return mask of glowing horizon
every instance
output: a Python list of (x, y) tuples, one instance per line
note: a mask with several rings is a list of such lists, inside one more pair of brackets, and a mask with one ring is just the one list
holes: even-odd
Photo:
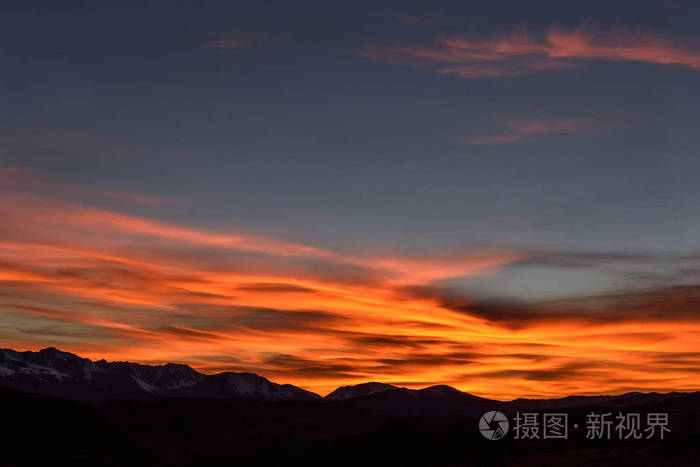
[(490, 251), (415, 257), (353, 255), (267, 237), (201, 230), (75, 203), (23, 192), (20, 187), (0, 193), (0, 210), (6, 220), (0, 241), (3, 319), (2, 340), (11, 348), (36, 350), (51, 345), (89, 358), (154, 363), (180, 362), (204, 372), (247, 371), (324, 394), (341, 385), (378, 381), (414, 388), (444, 383), (479, 396), (501, 399), (647, 391), (695, 390), (700, 326), (695, 314), (700, 297), (696, 291), (662, 290), (631, 292), (618, 297), (591, 297), (528, 305), (484, 303), (440, 285), (441, 280), (492, 275), (499, 269), (529, 259), (525, 253)]
[(0, 34), (5, 34), (0, 96), (4, 111), (0, 117), (0, 347), (36, 349), (52, 346), (88, 357), (151, 363), (181, 362), (204, 372), (248, 371), (323, 394), (341, 385), (378, 381), (414, 388), (443, 383), (476, 395), (500, 399), (609, 393), (700, 389), (700, 194), (699, 183), (700, 35), (695, 21), (700, 3), (645, 0), (626, 6), (590, 1), (584, 12), (570, 5), (506, 0), (379, 6), (360, 0), (339, 4), (209, 2), (205, 5), (116, 3), (13, 5), (2, 8)]

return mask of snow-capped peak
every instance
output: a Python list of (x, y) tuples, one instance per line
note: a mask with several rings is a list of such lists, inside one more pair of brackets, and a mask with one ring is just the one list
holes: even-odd
[(37, 352), (19, 352), (9, 349), (0, 349), (0, 384), (32, 392), (65, 395), (65, 388), (75, 395), (76, 399), (91, 402), (102, 402), (116, 397), (130, 399), (151, 399), (155, 397), (249, 398), (267, 401), (288, 400), (317, 400), (320, 396), (288, 384), (280, 385), (252, 373), (223, 373), (215, 375), (205, 375), (184, 364), (146, 365), (129, 362), (92, 361), (54, 348), (47, 348)]
[(394, 390), (399, 388), (390, 384), (375, 382), (364, 383), (355, 385), (341, 386), (325, 396), (326, 399), (333, 400), (341, 400), (370, 395), (382, 392)]

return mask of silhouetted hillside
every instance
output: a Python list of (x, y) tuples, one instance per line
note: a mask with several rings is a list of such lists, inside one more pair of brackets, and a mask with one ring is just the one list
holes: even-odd
[[(6, 465), (144, 465), (167, 466), (206, 465), (494, 465), (696, 465), (700, 450), (700, 394), (689, 394), (628, 407), (629, 411), (669, 413), (671, 431), (664, 440), (586, 440), (583, 426), (571, 432), (570, 440), (515, 440), (510, 437), (496, 441), (484, 439), (477, 429), (479, 416), (461, 413), (451, 416), (443, 412), (440, 417), (388, 415), (367, 410), (346, 402), (316, 402), (294, 401), (266, 402), (247, 399), (204, 399), (170, 398), (152, 402), (114, 401), (98, 406), (89, 406), (56, 398), (28, 394), (5, 388), (0, 391), (0, 407), (4, 415), (0, 445)], [(587, 412), (608, 410), (610, 406), (590, 405), (566, 409), (571, 420), (583, 420)], [(514, 409), (501, 407), (512, 418)]]
[[(506, 402), (484, 399), (444, 385), (415, 390), (378, 383), (342, 387), (325, 398), (289, 385), (279, 385), (249, 373), (202, 374), (184, 365), (149, 366), (125, 362), (95, 362), (51, 348), (36, 352), (0, 351), (0, 383), (23, 390), (0, 387), (0, 410), (3, 416), (0, 437), (1, 465), (141, 465), (166, 466), (233, 465), (401, 465), (698, 465), (700, 454), (700, 393), (631, 393), (617, 396), (569, 397), (548, 400), (520, 399)], [(514, 440), (513, 427), (502, 440), (488, 440), (479, 432), (479, 419), (486, 411), (499, 410), (513, 423), (518, 412), (566, 412), (570, 426), (569, 439)], [(668, 413), (670, 431), (664, 439), (592, 440), (586, 438), (586, 419), (592, 413)], [(55, 396), (85, 401), (80, 403)]]

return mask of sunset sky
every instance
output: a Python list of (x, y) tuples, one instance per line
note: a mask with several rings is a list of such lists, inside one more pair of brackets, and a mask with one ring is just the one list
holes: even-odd
[(500, 398), (700, 389), (700, 2), (677, 0), (555, 2), (517, 1), (371, 2), (9, 1), (0, 6), (0, 346), (31, 351), (50, 346), (96, 359), (186, 363), (203, 372), (248, 371), (324, 394), (339, 386), (377, 380), (413, 388), (445, 383), (478, 396)]

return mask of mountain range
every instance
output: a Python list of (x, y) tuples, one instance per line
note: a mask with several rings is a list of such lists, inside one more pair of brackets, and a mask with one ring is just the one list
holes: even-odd
[[(700, 393), (633, 393), (611, 396), (572, 396), (556, 399), (522, 399), (499, 401), (481, 398), (444, 385), (412, 390), (378, 382), (339, 387), (324, 397), (290, 385), (279, 385), (255, 374), (226, 372), (209, 376), (181, 364), (145, 365), (127, 362), (94, 361), (49, 347), (35, 353), (0, 349), (0, 448), (3, 466), (69, 465), (142, 466), (243, 465), (383, 465), (420, 466), (435, 465), (696, 465), (700, 455)], [(513, 421), (516, 411), (568, 413), (571, 431), (568, 440), (516, 440), (511, 433), (499, 442), (486, 439), (479, 432), (480, 417), (491, 410), (501, 411)], [(586, 436), (586, 418), (588, 413), (667, 413), (671, 430), (665, 439), (589, 440)]]
[(473, 415), (487, 408), (506, 410), (511, 409), (521, 410), (540, 408), (554, 409), (594, 404), (612, 407), (622, 407), (680, 397), (682, 393), (652, 394), (632, 393), (615, 396), (573, 396), (557, 399), (517, 399), (505, 402), (478, 397), (445, 385), (439, 385), (421, 389), (409, 389), (378, 382), (339, 387), (324, 397), (289, 384), (278, 384), (256, 374), (244, 372), (226, 372), (208, 375), (183, 364), (148, 365), (129, 362), (94, 361), (50, 347), (36, 352), (0, 349), (0, 385), (26, 392), (66, 398), (89, 404), (99, 404), (114, 400), (151, 401), (170, 397), (204, 399), (250, 399), (263, 402), (288, 401), (323, 402), (338, 401), (379, 414), (412, 416), (433, 415)]
[(144, 401), (167, 397), (210, 398), (246, 398), (264, 401), (299, 400), (311, 401), (321, 399), (319, 395), (288, 384), (276, 384), (263, 377), (250, 373), (227, 372), (211, 375), (201, 373), (184, 364), (146, 365), (128, 362), (108, 362), (104, 360), (94, 361), (51, 347), (35, 352), (29, 351), (19, 352), (9, 349), (0, 349), (0, 385), (28, 392), (62, 397), (92, 404), (118, 399)]

